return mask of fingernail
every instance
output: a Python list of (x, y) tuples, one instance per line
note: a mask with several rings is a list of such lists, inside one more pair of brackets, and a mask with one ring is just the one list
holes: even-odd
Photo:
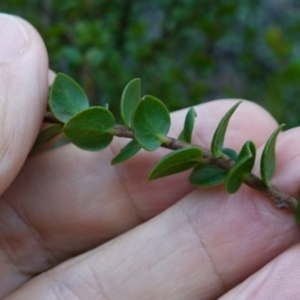
[(28, 40), (28, 36), (23, 26), (19, 20), (15, 17), (6, 14), (0, 13), (0, 62), (3, 62), (11, 60), (20, 54), (24, 51), (27, 45)]

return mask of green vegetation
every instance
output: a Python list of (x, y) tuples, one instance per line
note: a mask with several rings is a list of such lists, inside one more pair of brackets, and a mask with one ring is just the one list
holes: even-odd
[(142, 79), (143, 89), (148, 93), (160, 97), (171, 110), (182, 108), (218, 98), (231, 97), (249, 99), (260, 104), (269, 110), (280, 123), (285, 122), (289, 128), (300, 124), (300, 104), (298, 100), (300, 93), (300, 59), (298, 55), (300, 23), (299, 5), (295, 1), (283, 0), (274, 2), (268, 1), (243, 1), (226, 0), (221, 1), (201, 0), (138, 0), (97, 0), (93, 1), (73, 0), (7, 0), (0, 4), (2, 11), (17, 14), (27, 19), (38, 29), (45, 41), (50, 54), (50, 66), (54, 71), (67, 73), (82, 86), (93, 104), (102, 105), (108, 103), (112, 111), (118, 112), (119, 99), (124, 86), (131, 79), (137, 77)]

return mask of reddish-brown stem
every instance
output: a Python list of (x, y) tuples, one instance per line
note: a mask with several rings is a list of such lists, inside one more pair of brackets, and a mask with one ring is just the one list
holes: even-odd
[[(273, 201), (275, 205), (279, 208), (287, 208), (295, 212), (297, 207), (297, 203), (298, 203), (296, 199), (278, 190), (276, 186), (267, 187), (260, 178), (253, 174), (251, 174), (245, 178), (244, 182), (245, 184), (263, 194)], [(217, 166), (223, 169), (228, 170), (234, 165), (234, 161), (230, 159), (222, 158), (217, 159), (213, 157), (211, 151), (198, 145), (192, 145), (199, 147), (203, 152), (203, 159), (206, 163)], [(167, 137), (167, 141), (160, 146), (173, 150), (175, 150), (186, 147), (191, 145), (177, 139), (171, 137)], [(134, 134), (132, 130), (122, 125), (116, 125), (114, 135), (121, 137), (134, 138)]]
[[(244, 183), (255, 190), (263, 194), (271, 200), (272, 200), (276, 207), (281, 208), (287, 208), (294, 212), (296, 211), (298, 201), (294, 198), (282, 192), (275, 186), (267, 187), (260, 178), (253, 174), (250, 174), (245, 178)], [(211, 151), (198, 145), (192, 145), (198, 147), (202, 150), (203, 154), (203, 158), (202, 158), (205, 163), (217, 166), (225, 170), (230, 170), (235, 162), (228, 157), (214, 158), (212, 155)], [(165, 142), (160, 146), (168, 149), (175, 150), (186, 147), (191, 146), (191, 144), (186, 143), (177, 139), (171, 137), (167, 137)], [(129, 138), (134, 139), (134, 134), (132, 130), (123, 125), (116, 125), (112, 133), (114, 136)], [(57, 119), (50, 115), (46, 115), (44, 121), (46, 122), (55, 123), (59, 122)]]

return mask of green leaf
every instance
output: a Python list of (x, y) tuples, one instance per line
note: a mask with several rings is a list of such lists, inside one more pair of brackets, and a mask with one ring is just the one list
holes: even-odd
[(131, 128), (131, 126), (132, 118), (137, 106), (140, 101), (141, 96), (140, 95), (140, 79), (137, 78), (132, 80), (128, 83), (123, 91), (121, 99), (121, 106), (120, 104), (121, 112), (121, 117), (125, 125), (129, 128)]
[(114, 165), (123, 162), (127, 160), (136, 154), (141, 148), (141, 147), (135, 140), (131, 140), (124, 148), (122, 148), (119, 154), (112, 160), (111, 164)]
[(184, 127), (178, 138), (180, 140), (184, 141), (188, 143), (191, 143), (192, 134), (194, 126), (195, 118), (197, 115), (195, 110), (193, 109), (195, 108), (190, 108), (188, 112), (187, 113), (184, 124)]
[(225, 179), (225, 187), (228, 193), (234, 193), (239, 189), (243, 182), (246, 176), (248, 176), (251, 172), (253, 168), (255, 162), (256, 150), (254, 143), (251, 141), (247, 141), (244, 145), (237, 159), (235, 164), (229, 171)]
[(223, 147), (222, 152), (225, 154), (234, 161), (236, 161), (238, 156), (237, 152), (234, 150), (230, 148), (224, 148)]
[(241, 103), (243, 101), (240, 101), (234, 105), (225, 115), (221, 120), (214, 134), (211, 145), (211, 151), (214, 158), (218, 158), (222, 156), (223, 152), (222, 152), (225, 135), (229, 121), (232, 115), (237, 108)]
[(38, 135), (32, 148), (30, 152), (30, 154), (34, 154), (38, 152), (39, 149), (52, 139), (63, 132), (63, 124), (52, 124), (42, 129)]
[(194, 169), (189, 178), (189, 180), (193, 185), (201, 187), (209, 187), (214, 186), (223, 182), (226, 176), (227, 173), (228, 172), (216, 166), (207, 164), (198, 164)]
[(85, 150), (93, 151), (97, 151), (103, 149), (109, 145), (113, 138), (113, 132), (115, 124), (115, 119), (111, 112), (105, 108), (101, 107), (91, 107), (86, 110), (79, 113), (73, 117), (66, 123), (64, 128), (64, 132), (67, 138), (74, 144), (78, 147)]
[(285, 125), (286, 124), (282, 124), (274, 131), (270, 137), (265, 145), (262, 155), (261, 160), (260, 169), (261, 177), (264, 183), (267, 187), (270, 187), (270, 180), (272, 177), (275, 171), (276, 161), (275, 148), (277, 136)]
[(171, 175), (177, 173), (187, 170), (193, 167), (201, 161), (202, 155), (202, 150), (197, 147), (190, 146), (188, 147), (182, 148), (174, 151), (170, 153), (164, 157), (154, 166), (149, 175), (149, 180), (151, 180), (165, 176)]
[(169, 113), (163, 102), (154, 97), (150, 96), (145, 96), (142, 101), (138, 104), (133, 117), (133, 129), (136, 141), (146, 150), (149, 151), (153, 151), (157, 149), (164, 142), (169, 131), (171, 122)]
[(50, 90), (50, 94), (49, 105), (52, 112), (58, 120), (65, 123), (72, 117), (82, 111), (89, 107), (89, 102), (87, 97), (82, 89), (74, 80), (69, 77), (65, 75), (60, 73), (55, 78)]

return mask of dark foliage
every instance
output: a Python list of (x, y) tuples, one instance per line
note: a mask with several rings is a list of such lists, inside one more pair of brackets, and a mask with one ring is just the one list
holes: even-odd
[(300, 124), (300, 103), (298, 99), (300, 92), (300, 58), (298, 57), (300, 24), (299, 2), (290, 0), (266, 1), (200, 0), (96, 0), (92, 1), (74, 0), (5, 0), (0, 5), (2, 11), (17, 14), (27, 19), (37, 27), (44, 39), (50, 54), (51, 66), (55, 71), (67, 73), (79, 82), (87, 93), (92, 103), (103, 105), (106, 102), (116, 112), (123, 86), (132, 78), (141, 77), (143, 84), (142, 88), (144, 93), (158, 95), (173, 110), (218, 98), (231, 97), (250, 99), (266, 107), (281, 122), (285, 122), (288, 128)]

